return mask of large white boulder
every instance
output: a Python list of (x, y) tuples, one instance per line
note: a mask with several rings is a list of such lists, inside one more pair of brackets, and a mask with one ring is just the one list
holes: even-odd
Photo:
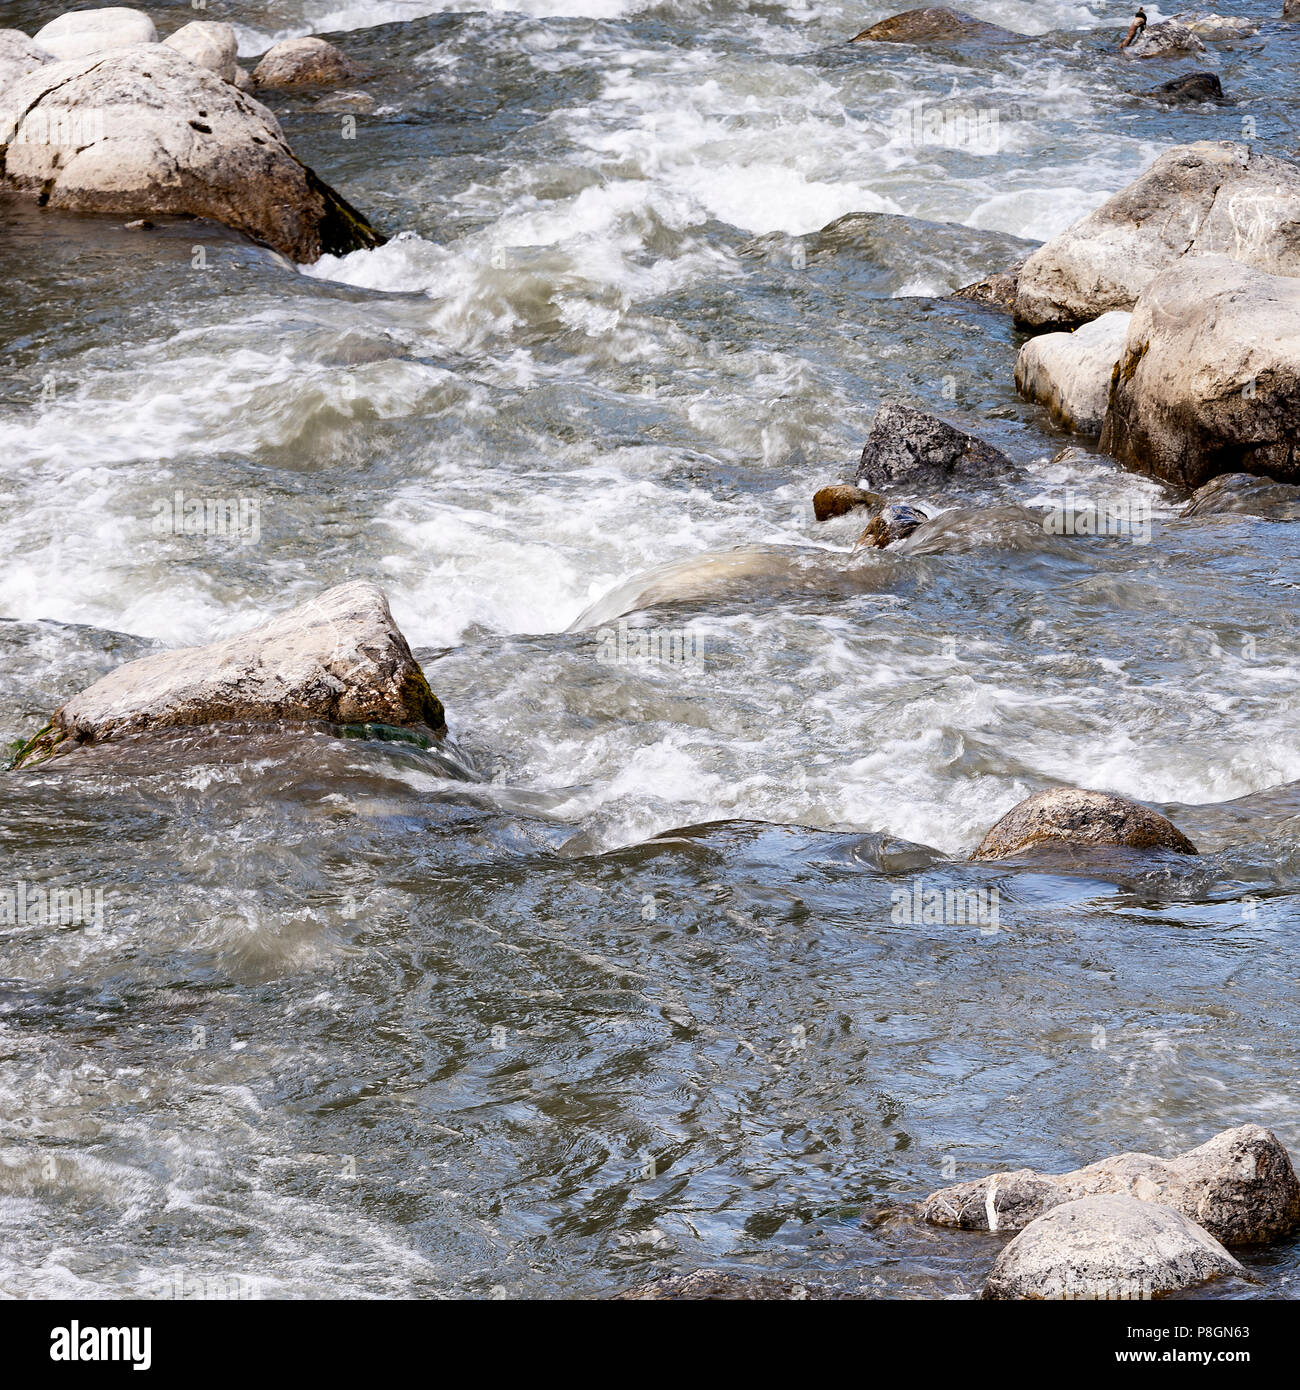
[(225, 82), (235, 83), (238, 74), (237, 57), (237, 35), (232, 25), (223, 22), (199, 20), (188, 23), (164, 40), (165, 45), (174, 49), (198, 65), (217, 73)]
[(0, 187), (39, 199), (50, 208), (141, 217), (157, 214), (188, 215), (215, 219), (301, 262), (312, 262), (325, 252), (340, 254), (383, 241), (364, 217), (295, 158), (274, 116), (261, 104), (166, 45), (122, 49), (100, 57), (45, 64), (0, 92)]
[(1198, 255), (1223, 254), (1276, 274), (1300, 276), (1300, 165), (1230, 142), (1200, 142), (1168, 150), (1139, 178), (1029, 256), (1018, 277), (1014, 312), (1018, 323), (1034, 329), (1072, 327), (1111, 310), (1130, 310), (1145, 287), (1174, 262)]
[(1101, 439), (1101, 447), (1132, 469), (1191, 490), (1222, 473), (1251, 473), (1293, 484), (1300, 478), (1300, 279), (1269, 274), (1221, 255), (1185, 258), (1154, 279), (1139, 297), (1130, 322)]
[(53, 60), (52, 55), (38, 47), (26, 34), (14, 29), (0, 29), (0, 100), (5, 89), (26, 74)]
[(1122, 311), (1111, 311), (1071, 332), (1047, 333), (1030, 339), (1020, 348), (1015, 369), (1015, 385), (1022, 396), (1046, 406), (1056, 424), (1075, 433), (1093, 437), (1100, 436), (1108, 403), (1112, 378), (1125, 341), (1130, 315)]
[(70, 60), (96, 56), (115, 49), (141, 44), (157, 43), (157, 33), (152, 19), (142, 11), (126, 7), (109, 7), (100, 9), (68, 11), (47, 24), (34, 35), (34, 42), (58, 60)]

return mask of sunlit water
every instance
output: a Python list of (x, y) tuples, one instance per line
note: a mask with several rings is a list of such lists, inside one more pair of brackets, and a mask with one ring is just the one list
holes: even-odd
[[(330, 31), (364, 69), (353, 90), (272, 100), (297, 151), (392, 234), (388, 246), (301, 270), (210, 225), (169, 222), (148, 233), (1, 204), (0, 299), (8, 341), (0, 429), (0, 736), (28, 737), (68, 694), (151, 646), (205, 642), (353, 576), (382, 583), (481, 781), (455, 782), (414, 749), (309, 736), (190, 737), (140, 757), (3, 777), (1, 882), (104, 891), (102, 919), (0, 926), (0, 1287), (6, 1294), (603, 1295), (659, 1272), (728, 1265), (838, 1280), (875, 1297), (961, 1297), (979, 1289), (1001, 1238), (919, 1228), (908, 1205), (946, 1181), (1025, 1164), (1062, 1170), (1126, 1148), (1174, 1153), (1246, 1119), (1270, 1125), (1300, 1154), (1294, 1043), (1300, 914), (1300, 530), (1241, 517), (1178, 521), (1178, 500), (1086, 453), (1051, 462), (1066, 442), (1013, 393), (1010, 322), (944, 296), (1069, 224), (1177, 141), (1220, 137), (1289, 153), (1300, 29), (1278, 25), (1191, 59), (1133, 63), (1112, 54), (1128, 7), (994, 2), (979, 15), (1039, 37), (991, 50), (842, 45), (889, 7), (535, 2), (469, 13), (421, 0), (278, 0), (238, 8), (245, 56), (288, 34)], [(1015, 459), (1016, 474), (904, 499), (937, 510), (1103, 496), (1150, 518), (1137, 540), (994, 533), (958, 518), (940, 543), (851, 557), (855, 522), (813, 523), (812, 490), (850, 474), (877, 404), (902, 397), (967, 425)], [(1032, 871), (962, 862), (997, 815), (1034, 790), (1062, 782), (1112, 789), (1164, 806), (1203, 851), (1199, 859)], [(927, 887), (998, 889), (999, 929), (895, 920), (918, 875)], [(925, 103), (997, 113), (993, 148), (915, 147), (899, 122)], [(159, 501), (242, 498), (258, 525), (241, 539), (157, 533)], [(1139, 94), (1177, 71), (1219, 71), (1230, 104), (1170, 113)], [(1286, 1246), (1247, 1261), (1260, 1283), (1212, 1288), (1210, 1296), (1290, 1296), (1300, 1257)], [(745, 548), (673, 591), (646, 570)], [(689, 660), (607, 660), (647, 628)], [(32, 32), (61, 7), (21, 0), (3, 18)], [(194, 12), (152, 4), (164, 34)]]

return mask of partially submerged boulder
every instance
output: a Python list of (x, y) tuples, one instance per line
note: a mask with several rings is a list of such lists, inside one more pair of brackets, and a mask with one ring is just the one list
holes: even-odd
[(841, 516), (855, 510), (866, 509), (877, 511), (884, 505), (884, 499), (877, 494), (850, 485), (840, 484), (823, 487), (814, 494), (813, 505), (815, 519), (820, 522)]
[(239, 72), (237, 61), (237, 37), (233, 26), (229, 23), (199, 20), (191, 22), (183, 26), (164, 40), (165, 45), (184, 55), (197, 65), (211, 70), (228, 83), (236, 83)]
[(1123, 50), (1128, 56), (1136, 58), (1153, 58), (1205, 51), (1205, 45), (1197, 34), (1187, 25), (1176, 20), (1171, 20), (1147, 26), (1133, 43)]
[[(25, 33), (15, 29), (0, 29), (0, 111), (3, 110), (4, 90), (22, 77), (45, 64), (53, 61), (52, 55), (38, 47)], [(0, 140), (4, 132), (0, 128)]]
[(1268, 274), (1225, 257), (1204, 256), (1186, 260), (1155, 278), (1144, 291), (1131, 318), (1100, 445), (1126, 466), (1168, 483), (1195, 490), (1220, 472), (1248, 473), (1300, 484), (1300, 279)]
[(1201, 38), (1214, 42), (1252, 36), (1258, 32), (1262, 21), (1253, 18), (1218, 15), (1210, 12), (1187, 12), (1174, 15), (1173, 21), (1182, 25)]
[(997, 1173), (936, 1191), (921, 1206), (921, 1217), (930, 1224), (968, 1230), (1017, 1231), (1057, 1205), (1091, 1196), (1122, 1195), (1163, 1204), (1192, 1219), (1224, 1245), (1263, 1244), (1287, 1237), (1300, 1227), (1300, 1187), (1287, 1150), (1270, 1130), (1250, 1123), (1221, 1133), (1194, 1149), (1168, 1160), (1143, 1153), (1124, 1153), (1058, 1176), (1025, 1169)]
[(0, 188), (23, 193), (54, 209), (138, 217), (166, 214), (213, 218), (302, 263), (383, 243), (366, 218), (295, 157), (272, 113), (215, 74), (165, 45), (124, 49), (96, 58), (44, 64), (12, 84), (0, 98)]
[(358, 581), (336, 587), (250, 631), (203, 647), (158, 652), (118, 667), (56, 710), (48, 727), (19, 754), (14, 766), (37, 762), (54, 755), (148, 731), (230, 722), (322, 721), (344, 725), (374, 724), (439, 734), (445, 731), (444, 712), (390, 613), (384, 593), (374, 584)]
[(855, 548), (884, 548), (911, 535), (929, 519), (926, 513), (907, 505), (895, 504), (884, 507), (869, 523), (856, 542)]
[(1059, 844), (1086, 849), (1114, 846), (1143, 850), (1166, 850), (1196, 855), (1196, 848), (1167, 818), (1138, 803), (1116, 795), (1066, 786), (1040, 792), (1017, 804), (990, 829), (972, 856), (976, 860), (1004, 859), (1043, 844)]
[(136, 9), (125, 7), (106, 8), (69, 11), (50, 21), (34, 35), (34, 42), (57, 60), (65, 61), (97, 56), (116, 49), (143, 44), (157, 43), (157, 33), (153, 21), (148, 14)]
[(1217, 476), (1197, 490), (1179, 513), (1181, 519), (1217, 515), (1245, 515), (1280, 521), (1300, 521), (1300, 485), (1281, 483), (1246, 473), (1226, 473)]
[(948, 7), (926, 7), (912, 10), (884, 19), (855, 35), (849, 42), (950, 43), (968, 40), (983, 42), (1001, 42), (1016, 41), (1027, 37)]
[(986, 478), (992, 475), (1002, 476), (1016, 471), (1011, 459), (983, 441), (934, 416), (898, 402), (886, 401), (879, 406), (857, 468), (856, 482), (872, 491), (905, 486), (928, 488), (954, 477)]
[(1101, 433), (1109, 399), (1112, 378), (1122, 352), (1130, 318), (1128, 313), (1113, 310), (1071, 332), (1050, 333), (1031, 338), (1020, 348), (1015, 367), (1015, 384), (1021, 396), (1046, 406), (1053, 420), (1065, 430), (1095, 438)]
[(1165, 1296), (1222, 1278), (1246, 1274), (1242, 1266), (1209, 1234), (1180, 1213), (1162, 1205), (1124, 1196), (1095, 1196), (1058, 1206), (1029, 1224), (999, 1253), (980, 1297), (986, 1300), (1142, 1300)]
[(1201, 71), (1181, 75), (1155, 87), (1148, 94), (1167, 104), (1182, 105), (1222, 101), (1224, 94), (1219, 77), (1213, 72)]
[(981, 280), (962, 287), (953, 292), (954, 297), (1006, 312), (1013, 312), (1015, 305), (1019, 275), (1025, 263), (1025, 258)]
[(1232, 142), (1200, 142), (1166, 150), (1141, 177), (1028, 257), (1018, 280), (1014, 317), (1021, 326), (1033, 329), (1072, 327), (1110, 310), (1129, 310), (1154, 278), (1173, 264), (1196, 256), (1222, 254), (1278, 275), (1300, 275), (1300, 166)]
[(256, 87), (279, 88), (334, 84), (348, 80), (357, 73), (341, 49), (325, 40), (315, 37), (305, 37), (281, 41), (270, 48), (254, 69), (252, 79)]

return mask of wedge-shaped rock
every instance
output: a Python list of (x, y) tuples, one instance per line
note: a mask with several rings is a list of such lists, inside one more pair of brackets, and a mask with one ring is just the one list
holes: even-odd
[(934, 416), (901, 403), (886, 401), (879, 406), (860, 459), (855, 479), (859, 486), (875, 492), (907, 485), (924, 490), (955, 476), (982, 479), (1006, 476), (1016, 471), (1011, 459), (983, 441)]
[(1069, 328), (1112, 310), (1132, 310), (1140, 293), (1165, 269), (1195, 256), (1221, 254), (1278, 275), (1300, 275), (1300, 166), (1231, 142), (1201, 142), (1167, 150), (1145, 173), (1090, 214), (1031, 254), (1018, 275), (1014, 316), (1020, 325), (1031, 328)]
[(380, 244), (382, 239), (359, 212), (295, 158), (271, 112), (222, 78), (163, 44), (114, 51), (102, 56), (46, 64), (11, 84), (0, 96), (0, 187), (31, 196), (51, 208), (139, 217), (170, 213), (215, 219), (301, 262)]
[(1131, 315), (1114, 310), (1072, 332), (1048, 333), (1029, 339), (1019, 351), (1015, 369), (1015, 385), (1022, 396), (1046, 406), (1055, 423), (1075, 433), (1095, 438), (1101, 433), (1108, 404), (1112, 378), (1122, 351)]
[(189, 59), (197, 65), (211, 70), (229, 84), (237, 80), (237, 37), (233, 26), (229, 23), (199, 20), (188, 23), (169, 36), (164, 43)]
[(1300, 1227), (1300, 1188), (1287, 1150), (1269, 1129), (1251, 1123), (1221, 1133), (1198, 1147), (1169, 1160), (1142, 1153), (1124, 1153), (1062, 1175), (1043, 1174), (1027, 1169), (1003, 1172), (936, 1191), (922, 1203), (921, 1214), (929, 1224), (972, 1230), (1014, 1231), (1022, 1228), (1053, 1207), (1088, 1196), (1123, 1195), (1164, 1204), (1194, 1220), (1225, 1245), (1260, 1244), (1284, 1238)]
[(1154, 279), (1143, 292), (1130, 321), (1100, 445), (1128, 467), (1168, 483), (1196, 489), (1220, 473), (1248, 473), (1300, 484), (1300, 279), (1269, 274), (1224, 257), (1199, 257), (1183, 261)]
[(50, 729), (20, 758), (20, 763), (146, 731), (233, 721), (325, 721), (336, 724), (379, 724), (441, 733), (446, 728), (443, 710), (392, 618), (383, 592), (371, 583), (355, 582), (339, 586), (249, 632), (203, 647), (158, 652), (119, 667), (62, 706), (53, 716)]
[(1032, 1222), (1000, 1252), (980, 1297), (986, 1300), (1143, 1300), (1161, 1297), (1226, 1277), (1245, 1275), (1244, 1269), (1211, 1235), (1180, 1213), (1160, 1204), (1123, 1196), (1095, 1196), (1060, 1205)]
[(1142, 850), (1165, 849), (1193, 855), (1198, 851), (1169, 820), (1139, 803), (1111, 794), (1076, 788), (1054, 788), (1035, 794), (1012, 808), (991, 828), (972, 857), (977, 860), (1003, 859), (1048, 842), (1089, 849), (1112, 845)]

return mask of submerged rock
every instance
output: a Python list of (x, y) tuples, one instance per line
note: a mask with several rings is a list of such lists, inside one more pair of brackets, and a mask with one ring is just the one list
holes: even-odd
[(1013, 312), (1015, 305), (1019, 276), (1026, 259), (1021, 259), (1012, 265), (981, 280), (954, 290), (954, 297), (1006, 312)]
[(1195, 72), (1181, 75), (1154, 88), (1147, 94), (1169, 104), (1190, 104), (1221, 101), (1224, 95), (1220, 80), (1213, 72)]
[(884, 504), (884, 499), (877, 494), (849, 485), (840, 484), (823, 487), (814, 494), (813, 503), (815, 519), (820, 522), (844, 515), (853, 510), (868, 508), (878, 511)]
[(1205, 51), (1205, 44), (1190, 27), (1176, 20), (1170, 20), (1153, 25), (1148, 25), (1141, 33), (1124, 51), (1128, 56), (1136, 58), (1149, 58)]
[(752, 1276), (724, 1270), (697, 1270), (689, 1274), (664, 1276), (612, 1295), (614, 1300), (625, 1301), (821, 1301), (845, 1298), (845, 1293), (822, 1284), (769, 1275)]
[(98, 56), (116, 49), (136, 45), (157, 43), (157, 33), (152, 19), (142, 11), (126, 7), (108, 7), (98, 9), (76, 10), (65, 13), (50, 21), (34, 35), (34, 42), (57, 60), (64, 61)]
[(1300, 279), (1269, 274), (1225, 257), (1202, 256), (1184, 261), (1155, 278), (1143, 292), (1131, 318), (1100, 446), (1128, 467), (1168, 483), (1196, 489), (1219, 473), (1250, 473), (1293, 483), (1300, 482), (1300, 459), (1295, 442), (1300, 434)]
[(237, 37), (232, 24), (210, 21), (193, 21), (183, 26), (164, 40), (165, 45), (176, 50), (198, 66), (211, 70), (228, 83), (235, 83), (239, 72), (237, 64)]
[(930, 1224), (969, 1230), (1011, 1231), (1021, 1229), (1053, 1207), (1088, 1196), (1123, 1195), (1163, 1204), (1193, 1220), (1223, 1244), (1262, 1244), (1280, 1239), (1300, 1228), (1300, 1188), (1287, 1150), (1270, 1130), (1251, 1123), (1222, 1132), (1198, 1147), (1168, 1160), (1143, 1153), (1124, 1153), (1058, 1176), (1025, 1169), (1002, 1172), (940, 1190), (925, 1199), (920, 1214)]
[(992, 474), (1000, 476), (1016, 471), (1010, 459), (993, 447), (938, 418), (899, 402), (887, 401), (879, 406), (857, 468), (856, 482), (873, 491), (905, 485), (921, 487), (932, 486), (953, 477), (986, 478)]
[(982, 42), (999, 42), (1016, 41), (1027, 37), (948, 7), (930, 7), (911, 10), (885, 19), (856, 34), (849, 42), (890, 42), (919, 44), (932, 42), (949, 43), (970, 40)]
[(1049, 333), (1032, 338), (1021, 347), (1015, 366), (1014, 381), (1021, 396), (1046, 406), (1053, 420), (1064, 429), (1094, 438), (1101, 433), (1108, 404), (1112, 379), (1122, 351), (1131, 315), (1121, 311), (1111, 311), (1071, 332)]
[(1016, 321), (1027, 328), (1071, 327), (1111, 310), (1129, 310), (1155, 277), (1179, 261), (1190, 264), (1196, 256), (1222, 254), (1275, 274), (1300, 275), (1300, 166), (1231, 142), (1199, 142), (1165, 151), (1140, 178), (1029, 256), (1019, 276), (1015, 308)]
[(1281, 483), (1246, 473), (1226, 473), (1217, 476), (1197, 490), (1178, 515), (1183, 518), (1229, 514), (1246, 515), (1282, 521), (1300, 520), (1300, 485)]
[(1049, 841), (1083, 848), (1118, 846), (1141, 850), (1164, 849), (1189, 854), (1197, 853), (1195, 847), (1169, 820), (1139, 803), (1111, 794), (1069, 787), (1050, 789), (1033, 795), (1016, 805), (991, 828), (971, 858), (978, 860), (1003, 859)]
[(1066, 1203), (1033, 1220), (999, 1254), (980, 1297), (987, 1300), (1134, 1300), (1160, 1297), (1225, 1277), (1245, 1274), (1243, 1267), (1214, 1238), (1182, 1214), (1160, 1204), (1123, 1196), (1094, 1196)]
[(874, 517), (858, 538), (854, 549), (865, 547), (884, 548), (911, 535), (929, 519), (926, 513), (907, 505), (895, 504), (886, 506), (879, 514)]
[[(45, 64), (53, 61), (52, 55), (38, 47), (26, 34), (14, 29), (0, 29), (0, 102), (2, 102), (4, 89), (24, 76)], [(0, 140), (4, 140), (4, 131), (0, 128)]]
[(376, 724), (438, 734), (446, 730), (443, 710), (391, 615), (384, 593), (373, 584), (360, 581), (338, 586), (248, 632), (202, 647), (158, 652), (120, 666), (60, 707), (47, 728), (15, 759), (15, 766), (142, 732), (229, 722), (325, 721), (332, 724)]
[(355, 70), (344, 53), (333, 44), (317, 37), (304, 37), (281, 41), (270, 48), (253, 70), (252, 79), (257, 87), (284, 88), (313, 85), (326, 85), (346, 81), (355, 76)]
[(300, 262), (380, 244), (384, 240), (354, 208), (294, 156), (272, 113), (215, 74), (165, 45), (124, 49), (99, 57), (43, 65), (11, 85), (0, 99), (0, 188), (22, 193), (53, 209), (140, 217), (160, 214), (213, 218)]

